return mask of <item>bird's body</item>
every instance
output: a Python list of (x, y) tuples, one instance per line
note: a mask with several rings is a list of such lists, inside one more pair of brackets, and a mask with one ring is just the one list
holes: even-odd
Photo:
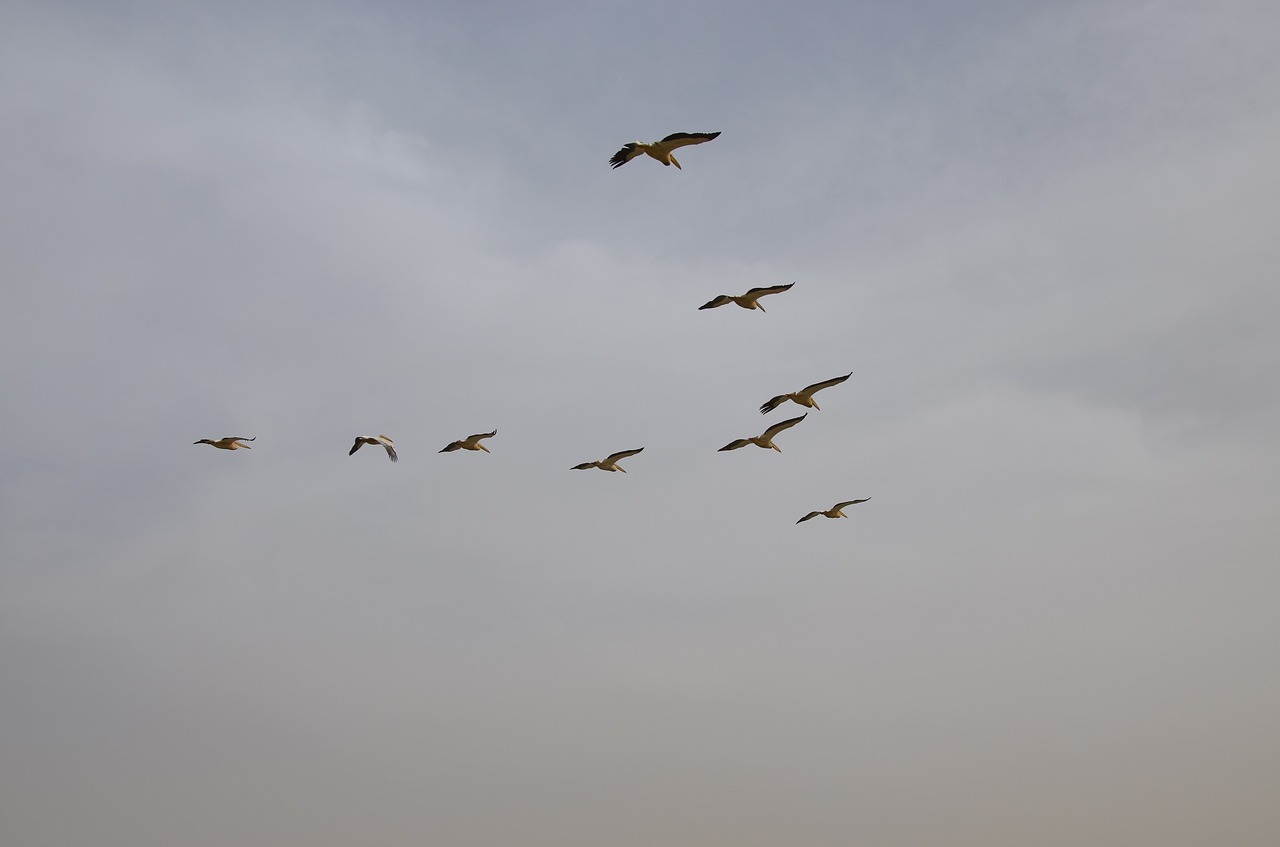
[(735, 440), (723, 447), (718, 451), (728, 451), (754, 444), (756, 446), (781, 452), (780, 448), (773, 443), (773, 438), (783, 431), (797, 424), (805, 418), (808, 412), (801, 416), (783, 421), (768, 428), (759, 436)]
[(851, 377), (852, 373), (810, 385), (796, 392), (783, 394), (773, 397), (761, 406), (759, 411), (763, 414), (768, 413), (789, 400), (803, 406), (821, 410), (812, 396), (821, 390), (842, 383)]
[(819, 516), (823, 516), (829, 518), (847, 518), (848, 516), (843, 513), (842, 509), (848, 506), (866, 502), (871, 498), (863, 498), (854, 500), (841, 502), (836, 504), (831, 508), (826, 510), (813, 511), (798, 520), (798, 524)]
[(497, 433), (496, 429), (491, 432), (471, 435), (464, 439), (452, 442), (438, 452), (451, 452), (462, 449), (474, 451), (478, 451), (491, 452), (480, 442), (484, 439), (494, 437)]
[(635, 449), (622, 451), (611, 454), (604, 459), (596, 461), (583, 463), (572, 467), (571, 469), (586, 469), (597, 468), (606, 471), (612, 472), (617, 471), (626, 472), (626, 470), (617, 464), (620, 460), (637, 454), (643, 451), (644, 447)]
[(741, 295), (719, 295), (701, 306), (699, 310), (715, 308), (732, 303), (744, 309), (765, 311), (758, 301), (762, 297), (787, 291), (793, 286), (794, 282), (789, 284), (775, 286), (754, 288)]
[(251, 438), (241, 437), (224, 437), (218, 440), (206, 439), (202, 439), (192, 444), (208, 444), (216, 448), (226, 450), (251, 449), (250, 445), (243, 442), (256, 440), (256, 437)]
[(635, 141), (623, 146), (609, 161), (614, 170), (641, 154), (646, 154), (666, 166), (675, 165), (678, 169), (682, 169), (680, 164), (672, 154), (672, 150), (685, 146), (701, 143), (712, 140), (719, 136), (720, 132), (708, 133), (680, 133), (668, 135), (660, 141), (650, 142)]
[(364, 436), (356, 437), (355, 441), (348, 455), (352, 455), (365, 444), (376, 445), (382, 446), (386, 451), (389, 458), (392, 462), (398, 461), (398, 457), (394, 447), (394, 442), (388, 437), (384, 435), (376, 436)]

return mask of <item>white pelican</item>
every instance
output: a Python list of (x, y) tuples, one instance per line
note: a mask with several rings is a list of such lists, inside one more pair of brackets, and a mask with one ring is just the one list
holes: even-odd
[(831, 508), (827, 510), (813, 511), (798, 520), (797, 524), (804, 522), (818, 516), (824, 516), (828, 518), (847, 518), (848, 516), (843, 513), (842, 509), (848, 506), (866, 502), (871, 498), (863, 498), (854, 500), (841, 502), (836, 504)]
[(598, 468), (602, 470), (611, 472), (616, 471), (626, 472), (626, 470), (617, 464), (620, 460), (637, 454), (643, 451), (644, 447), (639, 449), (625, 450), (611, 454), (604, 459), (596, 461), (583, 463), (575, 466), (570, 469), (585, 469)]
[(388, 437), (384, 435), (377, 436), (363, 436), (357, 437), (348, 455), (352, 455), (365, 444), (375, 445), (379, 445), (385, 448), (389, 458), (393, 462), (399, 461), (395, 450), (393, 441)]
[(226, 450), (247, 449), (251, 449), (250, 445), (242, 442), (256, 440), (256, 437), (251, 438), (241, 437), (224, 437), (218, 440), (206, 439), (202, 439), (192, 444), (208, 444), (216, 448)]
[(820, 408), (812, 396), (820, 390), (842, 383), (851, 377), (852, 373), (810, 385), (796, 392), (783, 394), (773, 397), (760, 407), (760, 412), (764, 414), (770, 412), (789, 400), (803, 406), (819, 410)]
[(479, 451), (490, 452), (487, 447), (480, 443), (484, 439), (496, 436), (497, 430), (490, 432), (470, 435), (466, 439), (454, 441), (449, 444), (438, 452), (450, 452), (462, 449), (474, 451)]
[(652, 142), (635, 141), (624, 146), (610, 160), (611, 166), (615, 169), (644, 153), (660, 162), (665, 166), (674, 165), (679, 169), (683, 169), (672, 153), (673, 150), (685, 146), (702, 143), (717, 138), (721, 132), (707, 133), (687, 133), (682, 132), (669, 135), (660, 141)]
[(767, 287), (759, 287), (751, 289), (742, 295), (720, 295), (699, 307), (699, 310), (709, 309), (733, 303), (745, 309), (765, 311), (758, 301), (762, 297), (787, 291), (793, 286), (794, 282), (789, 284)]
[(734, 440), (718, 451), (735, 450), (753, 444), (759, 447), (769, 449), (782, 452), (771, 440), (781, 432), (801, 422), (808, 415), (806, 413), (801, 416), (783, 421), (768, 428), (759, 436)]

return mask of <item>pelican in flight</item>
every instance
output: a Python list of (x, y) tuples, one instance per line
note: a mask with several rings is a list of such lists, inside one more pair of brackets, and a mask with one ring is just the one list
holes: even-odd
[(808, 413), (801, 416), (783, 421), (768, 428), (759, 436), (734, 440), (718, 451), (726, 451), (735, 450), (753, 444), (759, 447), (767, 449), (771, 448), (776, 451), (781, 452), (780, 448), (773, 443), (773, 438), (783, 431), (794, 426), (803, 420)]
[(699, 310), (715, 308), (731, 303), (735, 304), (745, 309), (765, 311), (758, 301), (762, 297), (787, 291), (793, 286), (794, 282), (789, 284), (775, 286), (754, 288), (741, 295), (720, 295), (700, 306)]
[(848, 516), (843, 513), (842, 509), (849, 506), (866, 502), (871, 498), (864, 498), (841, 502), (836, 504), (828, 510), (812, 511), (797, 521), (798, 524), (819, 516), (824, 516), (828, 518), (847, 518)]
[(394, 462), (398, 461), (398, 457), (396, 453), (392, 439), (384, 435), (377, 436), (361, 436), (356, 438), (354, 443), (348, 454), (352, 455), (365, 444), (375, 445), (379, 445), (385, 448), (390, 461)]
[(226, 450), (251, 449), (250, 445), (242, 442), (256, 440), (256, 437), (252, 438), (240, 437), (224, 437), (218, 440), (206, 439), (202, 439), (192, 444), (208, 444), (216, 448)]
[(760, 407), (760, 412), (764, 414), (770, 412), (789, 400), (803, 406), (819, 410), (820, 408), (812, 396), (819, 391), (842, 383), (851, 377), (852, 373), (810, 385), (796, 392), (783, 394), (773, 397)]
[(661, 162), (664, 166), (675, 165), (678, 169), (682, 169), (680, 164), (672, 154), (672, 150), (685, 146), (703, 143), (717, 138), (721, 133), (687, 133), (681, 132), (668, 135), (660, 141), (652, 142), (635, 141), (624, 146), (609, 161), (614, 170), (641, 154), (645, 154)]
[(583, 463), (575, 466), (570, 469), (585, 469), (598, 468), (602, 470), (611, 472), (616, 471), (626, 472), (626, 470), (617, 464), (620, 460), (637, 454), (643, 451), (644, 447), (639, 449), (625, 450), (611, 454), (604, 459), (596, 461)]
[(497, 430), (490, 432), (470, 435), (466, 439), (454, 441), (450, 443), (438, 452), (450, 452), (462, 449), (477, 451), (491, 452), (480, 442), (484, 439), (496, 436)]

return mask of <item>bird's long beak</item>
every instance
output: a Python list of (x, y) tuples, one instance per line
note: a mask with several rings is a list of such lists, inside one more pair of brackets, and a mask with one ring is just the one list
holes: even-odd
[(480, 448), (479, 449), (487, 453), (491, 452), (482, 444), (479, 445), (476, 445)]
[(617, 470), (626, 473), (626, 469), (621, 467), (622, 466), (617, 466)]
[(811, 401), (813, 404), (813, 408), (820, 411), (820, 408), (816, 402), (817, 401)]
[(678, 161), (674, 156), (670, 156), (671, 162), (674, 165), (679, 169), (683, 169)]
[(772, 449), (778, 452), (782, 452), (781, 451), (779, 447), (775, 445), (771, 445)]

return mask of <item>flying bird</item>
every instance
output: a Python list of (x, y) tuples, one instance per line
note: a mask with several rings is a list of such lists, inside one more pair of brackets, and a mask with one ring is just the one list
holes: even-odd
[(720, 295), (700, 306), (699, 310), (715, 308), (731, 303), (735, 304), (745, 309), (765, 311), (758, 301), (762, 297), (787, 291), (793, 286), (794, 282), (789, 284), (775, 286), (754, 288), (741, 295)]
[(635, 141), (624, 146), (609, 161), (614, 170), (641, 154), (645, 154), (661, 162), (664, 166), (675, 165), (678, 169), (682, 169), (680, 164), (672, 154), (673, 150), (685, 146), (703, 143), (717, 138), (721, 133), (687, 133), (681, 132), (668, 135), (660, 141), (652, 142)]
[(251, 438), (241, 437), (224, 437), (218, 440), (206, 439), (202, 439), (192, 444), (208, 444), (216, 448), (226, 450), (247, 449), (251, 449), (250, 445), (242, 442), (256, 440), (256, 437)]
[(398, 461), (398, 457), (396, 453), (392, 439), (384, 435), (377, 436), (361, 436), (356, 438), (354, 443), (348, 454), (352, 455), (365, 444), (376, 445), (380, 445), (384, 447), (390, 460), (394, 462)]
[(773, 397), (760, 407), (760, 412), (764, 414), (770, 412), (789, 400), (803, 406), (819, 410), (820, 408), (812, 396), (819, 391), (842, 383), (851, 377), (852, 373), (810, 385), (796, 392), (783, 394)]
[(828, 518), (847, 518), (848, 516), (843, 513), (842, 509), (848, 506), (866, 502), (871, 498), (863, 498), (854, 500), (841, 502), (836, 504), (828, 510), (813, 511), (798, 520), (797, 524), (804, 522), (818, 516), (824, 516)]
[(783, 421), (768, 428), (759, 436), (734, 440), (718, 451), (726, 451), (735, 450), (752, 444), (765, 449), (771, 449), (782, 452), (773, 442), (773, 438), (783, 431), (799, 423), (806, 417), (808, 412), (801, 416)]
[(491, 452), (480, 442), (484, 439), (496, 436), (497, 430), (490, 432), (471, 435), (464, 439), (451, 442), (439, 452), (450, 452), (462, 449), (474, 451), (478, 451)]
[(639, 449), (626, 450), (614, 453), (604, 459), (596, 461), (583, 463), (575, 466), (570, 469), (585, 469), (598, 468), (602, 470), (611, 472), (616, 471), (626, 472), (626, 470), (617, 464), (620, 460), (637, 454), (643, 451), (644, 447)]

